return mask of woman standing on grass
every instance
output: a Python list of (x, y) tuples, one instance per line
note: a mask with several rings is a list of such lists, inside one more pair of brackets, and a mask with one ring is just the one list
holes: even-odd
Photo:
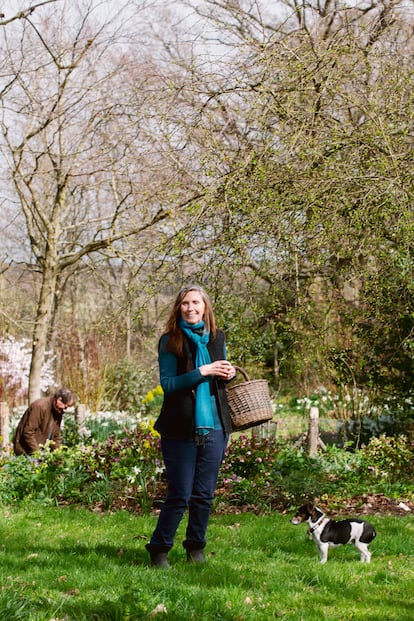
[(219, 471), (231, 429), (231, 423), (224, 383), (235, 376), (235, 369), (226, 359), (226, 349), (224, 333), (217, 329), (211, 302), (205, 290), (198, 285), (190, 285), (182, 289), (177, 295), (165, 331), (159, 342), (159, 362), (160, 380), (164, 393), (164, 400), (160, 415), (155, 424), (155, 429), (161, 434), (161, 447), (166, 471), (168, 486), (167, 498), (161, 509), (157, 524), (150, 541), (146, 546), (153, 566), (168, 567), (167, 555), (173, 545), (176, 532), (184, 513), (188, 507), (188, 521), (184, 546), (189, 562), (205, 562), (204, 549), (206, 542), (206, 532)]

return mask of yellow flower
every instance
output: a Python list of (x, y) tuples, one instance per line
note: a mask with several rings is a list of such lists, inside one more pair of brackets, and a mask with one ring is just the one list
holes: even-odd
[(150, 403), (158, 396), (163, 394), (163, 391), (160, 385), (157, 385), (154, 389), (149, 391), (142, 400), (142, 404), (146, 405)]

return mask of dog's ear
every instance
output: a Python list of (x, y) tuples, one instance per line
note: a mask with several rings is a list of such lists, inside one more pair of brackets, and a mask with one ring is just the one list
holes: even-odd
[(315, 508), (313, 503), (309, 502), (306, 504), (306, 508), (310, 515), (311, 513), (312, 515), (312, 513), (314, 509)]
[(321, 514), (317, 507), (315, 506), (313, 506), (313, 509), (311, 514), (312, 518), (313, 521), (317, 521)]

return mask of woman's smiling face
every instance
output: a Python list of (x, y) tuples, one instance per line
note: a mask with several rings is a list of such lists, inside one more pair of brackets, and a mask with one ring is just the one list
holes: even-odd
[(183, 298), (181, 302), (181, 316), (183, 320), (190, 324), (196, 324), (202, 321), (204, 316), (205, 304), (202, 296), (199, 291), (193, 290), (195, 291), (189, 291)]

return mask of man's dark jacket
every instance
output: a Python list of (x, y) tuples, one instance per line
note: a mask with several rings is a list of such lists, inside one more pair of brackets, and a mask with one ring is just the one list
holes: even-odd
[(39, 449), (41, 445), (45, 445), (48, 438), (51, 442), (51, 450), (58, 448), (61, 444), (61, 428), (62, 414), (54, 406), (54, 396), (37, 399), (33, 402), (26, 411), (20, 421), (16, 429), (13, 441), (15, 455), (30, 454)]

